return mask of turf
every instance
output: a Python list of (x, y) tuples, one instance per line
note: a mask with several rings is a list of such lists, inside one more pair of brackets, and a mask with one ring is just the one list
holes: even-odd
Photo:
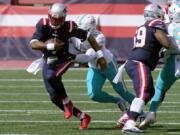
[[(79, 130), (80, 121), (76, 117), (66, 121), (63, 117), (63, 113), (54, 105), (50, 101), (48, 95), (46, 91), (41, 77), (41, 73), (35, 76), (28, 73), (24, 70), (0, 70), (0, 135), (82, 135), (118, 135), (122, 134), (120, 129), (116, 127), (116, 122), (122, 114), (117, 107), (118, 106), (110, 103), (104, 104), (91, 101), (86, 94), (86, 70), (78, 69), (71, 69), (65, 73), (63, 77), (63, 81), (66, 88), (69, 96), (77, 107), (91, 115), (92, 121), (87, 130)], [(180, 135), (180, 105), (179, 101), (180, 97), (179, 89), (180, 85), (178, 80), (172, 87), (168, 92), (166, 96), (165, 100), (159, 109), (157, 116), (157, 123), (153, 125), (142, 134), (153, 135), (167, 135), (171, 134)], [(104, 90), (112, 94), (117, 95), (112, 89), (111, 85), (107, 82), (104, 87)], [(126, 75), (125, 76), (126, 82), (129, 89), (133, 92), (132, 83)], [(155, 80), (159, 71), (154, 71), (153, 74)], [(149, 104), (144, 108), (147, 112)]]

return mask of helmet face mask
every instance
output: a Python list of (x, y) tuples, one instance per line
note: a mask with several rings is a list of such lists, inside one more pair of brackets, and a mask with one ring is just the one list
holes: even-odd
[(146, 21), (154, 19), (159, 19), (163, 20), (164, 16), (164, 13), (162, 7), (158, 6), (160, 5), (154, 4), (151, 4), (147, 5), (144, 9), (144, 17)]
[(172, 22), (176, 23), (180, 23), (180, 11), (176, 12), (172, 17)]
[(177, 13), (178, 12), (180, 12), (180, 3), (174, 3), (169, 7), (168, 11), (168, 15), (171, 21), (173, 19), (173, 15)]
[(65, 5), (60, 3), (56, 3), (54, 4), (50, 7), (48, 17), (50, 24), (51, 27), (55, 29), (56, 29), (60, 27), (63, 25), (65, 20), (67, 11)]
[(82, 14), (84, 15), (80, 15), (78, 18), (77, 23), (78, 27), (84, 30), (86, 30), (90, 32), (94, 31), (96, 28), (96, 18), (95, 20), (94, 16), (87, 14)]

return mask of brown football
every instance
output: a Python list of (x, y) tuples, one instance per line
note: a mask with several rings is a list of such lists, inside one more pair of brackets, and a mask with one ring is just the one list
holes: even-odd
[(49, 39), (44, 43), (46, 44), (51, 43), (55, 43), (55, 50), (57, 51), (62, 50), (64, 46), (64, 42), (59, 39), (55, 38), (51, 38), (53, 39)]
[(57, 44), (59, 44), (63, 42), (64, 41), (59, 40), (61, 39), (54, 38), (50, 38), (52, 39), (48, 39), (45, 43), (47, 44), (48, 43), (53, 43), (57, 42)]

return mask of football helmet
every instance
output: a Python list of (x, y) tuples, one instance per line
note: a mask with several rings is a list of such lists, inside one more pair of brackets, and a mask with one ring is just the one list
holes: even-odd
[(168, 11), (168, 15), (171, 21), (173, 19), (173, 15), (174, 15), (178, 12), (180, 12), (180, 3), (174, 3), (169, 7)]
[(164, 14), (162, 7), (156, 4), (148, 4), (144, 9), (144, 15), (145, 21), (148, 21), (154, 19), (159, 19), (163, 20)]
[(176, 12), (172, 17), (172, 22), (179, 23), (180, 23), (180, 11)]
[(51, 27), (55, 29), (59, 28), (62, 24), (64, 24), (65, 19), (67, 14), (67, 10), (65, 5), (60, 3), (54, 3), (49, 9), (48, 17), (50, 24)]
[(80, 15), (77, 20), (77, 24), (80, 29), (86, 30), (90, 32), (94, 31), (96, 28), (96, 21), (95, 17), (89, 14), (82, 14), (84, 15)]

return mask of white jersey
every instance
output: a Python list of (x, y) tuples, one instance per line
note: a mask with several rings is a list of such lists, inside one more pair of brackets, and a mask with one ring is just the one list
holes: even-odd
[[(83, 42), (81, 42), (81, 40), (77, 38), (74, 37), (70, 39), (69, 50), (70, 53), (77, 54), (79, 54), (80, 55), (79, 56), (77, 55), (76, 59), (75, 60), (75, 61), (80, 62), (88, 62), (88, 66), (91, 67), (95, 68), (99, 68), (97, 64), (97, 55), (94, 49), (92, 49), (88, 41), (87, 40)], [(113, 54), (105, 47), (105, 43), (106, 44), (104, 35), (100, 31), (96, 30), (92, 32), (91, 35), (93, 35), (98, 43), (102, 48), (101, 49), (103, 52), (105, 60), (106, 58), (107, 63), (111, 62), (113, 58)], [(80, 56), (81, 56), (81, 58), (79, 57)], [(85, 54), (82, 54), (83, 53)]]
[(177, 23), (173, 22), (169, 24), (168, 27), (168, 33), (171, 40), (171, 44), (172, 42), (171, 47), (172, 48), (170, 48), (166, 51), (168, 51), (168, 54), (180, 54), (180, 23)]

